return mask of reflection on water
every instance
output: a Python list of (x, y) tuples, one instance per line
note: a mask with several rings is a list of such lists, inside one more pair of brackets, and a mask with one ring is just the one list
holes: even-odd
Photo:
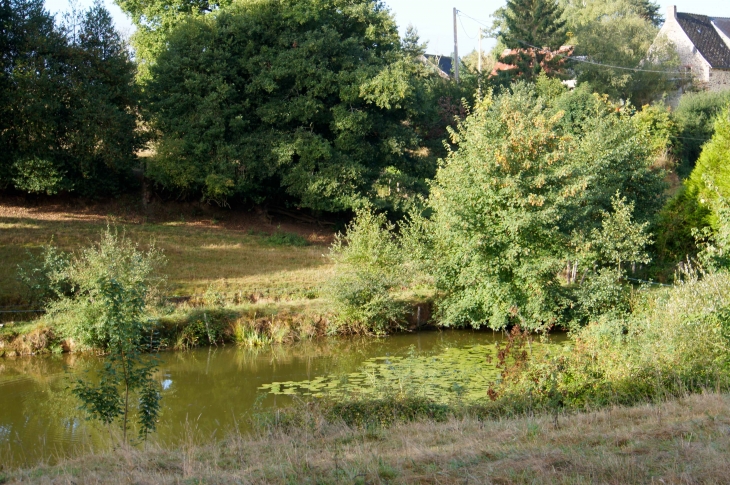
[[(500, 335), (489, 332), (456, 331), (434, 332), (399, 335), (383, 339), (336, 339), (255, 350), (227, 346), (161, 354), (158, 378), (163, 389), (162, 412), (155, 439), (172, 444), (181, 439), (191, 428), (201, 436), (223, 437), (230, 429), (246, 429), (248, 421), (246, 417), (256, 410), (283, 406), (292, 402), (291, 394), (317, 394), (328, 386), (341, 394), (362, 390), (367, 379), (398, 384), (392, 376), (410, 375), (409, 380), (435, 392), (439, 389), (466, 389), (470, 395), (477, 396), (493, 371), (486, 362), (486, 356)], [(109, 441), (107, 429), (86, 420), (69, 388), (76, 378), (101, 364), (95, 356), (72, 355), (0, 359), (0, 463), (12, 465), (32, 464), (41, 459), (51, 460), (80, 450), (106, 446)], [(271, 393), (272, 384), (280, 393)]]

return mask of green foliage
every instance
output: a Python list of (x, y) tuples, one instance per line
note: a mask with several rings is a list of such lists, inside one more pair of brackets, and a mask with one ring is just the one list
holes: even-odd
[(634, 115), (633, 120), (644, 135), (650, 138), (650, 144), (656, 156), (659, 157), (663, 156), (667, 157), (671, 153), (676, 153), (681, 150), (682, 144), (679, 138), (680, 134), (680, 128), (675, 118), (669, 108), (662, 103), (656, 103), (652, 105), (646, 105)]
[(596, 247), (598, 255), (597, 260), (610, 265), (621, 272), (623, 262), (647, 263), (651, 260), (645, 250), (646, 246), (652, 242), (647, 230), (649, 223), (638, 224), (633, 220), (634, 202), (628, 203), (626, 199), (617, 192), (612, 199), (612, 213), (604, 213), (600, 229), (593, 229), (591, 236), (592, 244)]
[(729, 304), (730, 276), (725, 272), (701, 274), (691, 270), (672, 288), (641, 292), (633, 303), (634, 309), (630, 315), (607, 314), (575, 333), (571, 345), (563, 350), (548, 349), (530, 361), (526, 368), (504, 380), (494, 398), (499, 406), (521, 412), (531, 412), (543, 409), (574, 409), (661, 400), (707, 389), (726, 390), (730, 387), (728, 353), (730, 349), (730, 319)]
[(594, 276), (585, 280), (575, 291), (579, 321), (586, 319), (590, 322), (604, 315), (619, 315), (627, 313), (630, 309), (629, 303), (630, 291), (624, 283), (620, 282), (625, 273), (617, 268), (604, 267), (598, 270)]
[[(657, 18), (653, 3), (631, 0), (590, 0), (582, 1), (564, 0), (566, 25), (572, 36), (569, 42), (575, 46), (575, 56), (585, 56), (594, 63), (630, 68), (642, 68), (643, 72), (578, 62), (573, 64), (579, 83), (589, 83), (596, 92), (609, 95), (613, 99), (629, 100), (639, 106), (649, 103), (664, 94), (674, 91), (677, 86), (677, 70), (679, 63), (676, 51), (666, 39), (655, 42), (658, 31), (655, 22)], [(650, 60), (646, 59), (651, 47)], [(666, 73), (646, 71), (666, 71)]]
[(354, 220), (347, 228), (345, 235), (338, 234), (331, 248), (330, 256), (335, 264), (335, 273), (327, 287), (326, 294), (334, 303), (339, 320), (344, 324), (363, 331), (382, 334), (393, 328), (398, 328), (403, 322), (407, 308), (405, 304), (397, 299), (396, 293), (399, 288), (408, 282), (408, 276), (403, 270), (403, 255), (393, 233), (394, 226), (388, 223), (384, 214), (377, 214), (368, 208), (358, 211)]
[(563, 17), (563, 9), (556, 0), (508, 0), (504, 11), (504, 28), (499, 32), (500, 40), (509, 48), (516, 49), (532, 47), (540, 48), (545, 47), (554, 50), (562, 46), (566, 39), (566, 23)]
[(708, 219), (711, 211), (705, 206), (701, 205), (697, 199), (685, 184), (676, 195), (670, 199), (660, 213), (657, 221), (656, 234), (656, 251), (661, 262), (675, 263), (695, 254), (697, 250), (694, 231), (698, 230), (703, 231), (708, 225)]
[(56, 25), (52, 16), (44, 10), (42, 0), (9, 0), (4, 3), (10, 26), (3, 30), (3, 42), (8, 45), (3, 55), (4, 66), (0, 110), (0, 153), (0, 187), (11, 186), (24, 192), (53, 194), (62, 191), (75, 191), (85, 195), (98, 195), (120, 190), (129, 180), (136, 160), (134, 153), (142, 144), (137, 129), (137, 88), (134, 83), (134, 66), (121, 36), (114, 30), (111, 16), (99, 2), (84, 12), (71, 11), (63, 25)]
[(203, 18), (192, 16), (166, 38), (166, 48), (157, 58), (145, 88), (148, 95), (145, 105), (148, 120), (158, 135), (156, 154), (148, 163), (147, 174), (161, 186), (174, 194), (198, 195), (222, 205), (234, 197), (256, 201), (288, 197), (298, 205), (318, 210), (336, 211), (360, 207), (370, 200), (378, 207), (409, 206), (415, 193), (424, 191), (423, 179), (433, 173), (433, 164), (416, 155), (418, 135), (407, 121), (429, 90), (415, 82), (430, 75), (423, 64), (410, 57), (418, 42), (404, 51), (391, 15), (381, 4), (368, 0), (349, 2), (338, 0), (258, 0), (233, 5)]
[(656, 2), (652, 0), (631, 0), (631, 3), (635, 8), (640, 17), (652, 23), (656, 27), (660, 27), (664, 20), (664, 19), (660, 12), (660, 5)]
[[(439, 321), (445, 325), (487, 325), (498, 330), (509, 323), (519, 323), (523, 328), (540, 329), (558, 323), (571, 300), (558, 279), (563, 268), (587, 267), (604, 261), (617, 266), (623, 261), (647, 261), (642, 247), (648, 240), (645, 226), (661, 206), (664, 186), (662, 170), (651, 170), (651, 149), (626, 111), (617, 111), (594, 96), (589, 103), (581, 92), (565, 93), (549, 105), (528, 86), (518, 85), (513, 92), (483, 99), (452, 134), (452, 142), (459, 147), (441, 164), (426, 204), (431, 217), (414, 217), (415, 245), (422, 249), (409, 252), (435, 280)], [(581, 124), (563, 123), (566, 117), (559, 107), (569, 105), (574, 95), (580, 101), (575, 105), (586, 111), (570, 113)]]
[(272, 245), (281, 246), (294, 246), (301, 247), (309, 245), (309, 243), (307, 239), (300, 235), (295, 233), (277, 231), (272, 234), (266, 238), (266, 242)]
[[(692, 234), (696, 240), (698, 248), (697, 260), (704, 270), (715, 271), (730, 268), (730, 205), (727, 198), (718, 193), (712, 204), (714, 214), (716, 218), (716, 223), (714, 228), (707, 227), (693, 228)], [(710, 185), (710, 188), (715, 188)]]
[(40, 255), (29, 254), (28, 260), (18, 266), (18, 280), (27, 287), (30, 294), (30, 301), (34, 302), (45, 303), (64, 296), (68, 296), (71, 292), (71, 286), (66, 276), (69, 263), (69, 255), (49, 244), (43, 247)]
[(730, 108), (725, 108), (715, 121), (715, 130), (710, 142), (703, 146), (702, 152), (695, 167), (686, 182), (688, 196), (696, 199), (699, 205), (706, 207), (711, 211), (707, 221), (712, 225), (717, 226), (717, 217), (712, 208), (718, 197), (730, 197), (730, 147)]
[(64, 176), (58, 170), (51, 161), (33, 158), (31, 159), (19, 159), (14, 162), (12, 168), (14, 175), (12, 182), (16, 188), (22, 191), (30, 193), (45, 193), (49, 195), (56, 194), (59, 190), (63, 188)]
[(78, 380), (73, 390), (90, 418), (99, 420), (108, 426), (119, 419), (126, 440), (130, 411), (130, 397), (136, 396), (139, 436), (144, 438), (155, 429), (160, 407), (159, 387), (152, 376), (156, 368), (156, 360), (143, 357), (142, 352), (147, 349), (143, 339), (150, 327), (146, 317), (148, 301), (154, 280), (153, 272), (162, 258), (154, 248), (144, 253), (128, 240), (107, 229), (97, 245), (86, 249), (71, 259), (65, 271), (65, 276), (72, 286), (75, 294), (50, 304), (49, 314), (65, 323), (65, 333), (83, 346), (95, 348), (105, 352), (104, 365), (92, 379)]
[(680, 175), (687, 176), (689, 171), (693, 168), (701, 153), (703, 145), (712, 138), (716, 118), (730, 102), (730, 92), (725, 91), (717, 92), (701, 92), (684, 94), (680, 99), (674, 116), (679, 127), (682, 138), (681, 150), (678, 151), (678, 156), (681, 162), (683, 171)]
[[(727, 167), (729, 159), (728, 152), (730, 148), (730, 116), (727, 108), (714, 118), (715, 133), (710, 141), (704, 145), (699, 159), (683, 186), (662, 211), (659, 221), (657, 235), (657, 250), (663, 261), (676, 262), (697, 253), (696, 236), (700, 235), (704, 239), (714, 232), (723, 230), (719, 218), (725, 200), (730, 194), (730, 174)], [(704, 133), (705, 125), (713, 112), (717, 109), (716, 103), (723, 98), (714, 96), (685, 95), (682, 100), (688, 100), (682, 109), (682, 101), (676, 117), (682, 129), (681, 133)], [(692, 156), (696, 147), (693, 140), (683, 140), (682, 157)]]
[[(161, 253), (153, 247), (144, 252), (127, 238), (107, 228), (98, 244), (84, 249), (72, 257), (61, 274), (55, 277), (66, 281), (70, 285), (72, 294), (50, 304), (48, 311), (50, 316), (62, 325), (64, 335), (73, 338), (76, 344), (82, 347), (109, 351), (111, 343), (116, 341), (116, 326), (129, 325), (129, 331), (140, 335), (146, 327), (143, 317), (148, 302), (163, 279), (156, 271), (163, 261)], [(112, 309), (117, 313), (109, 314)]]
[(210, 13), (232, 4), (231, 0), (210, 1), (206, 0), (115, 0), (116, 4), (130, 17), (136, 28), (132, 38), (132, 43), (140, 63), (139, 77), (143, 81), (149, 79), (149, 70), (165, 47), (170, 34), (176, 27), (192, 18), (201, 18)]

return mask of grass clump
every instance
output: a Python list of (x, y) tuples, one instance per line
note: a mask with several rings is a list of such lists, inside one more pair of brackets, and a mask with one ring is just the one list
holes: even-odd
[(730, 388), (730, 274), (726, 271), (704, 274), (695, 271), (687, 273), (673, 288), (641, 292), (634, 297), (632, 313), (622, 317), (606, 314), (573, 334), (570, 345), (561, 349), (544, 347), (516, 371), (506, 366), (502, 373), (502, 381), (495, 386), (490, 394), (492, 405), (508, 412), (524, 412), (589, 409), (617, 404), (628, 405), (648, 401), (653, 402), (710, 389), (722, 391)]
[(290, 246), (301, 247), (308, 246), (309, 244), (308, 240), (299, 234), (288, 232), (277, 231), (265, 238), (266, 243), (275, 246)]

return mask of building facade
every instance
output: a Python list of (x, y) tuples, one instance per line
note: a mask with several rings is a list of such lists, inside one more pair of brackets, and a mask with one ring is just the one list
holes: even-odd
[(677, 12), (676, 6), (669, 6), (666, 20), (658, 35), (658, 39), (665, 38), (672, 42), (677, 50), (682, 67), (690, 71), (700, 86), (713, 91), (717, 91), (730, 89), (730, 18), (712, 17), (694, 14)]

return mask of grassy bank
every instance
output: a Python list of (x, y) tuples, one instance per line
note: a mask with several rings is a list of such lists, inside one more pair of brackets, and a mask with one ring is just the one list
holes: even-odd
[(660, 404), (612, 408), (601, 411), (561, 417), (556, 428), (553, 417), (531, 417), (486, 421), (470, 418), (450, 419), (443, 422), (423, 421), (399, 424), (387, 429), (349, 427), (344, 424), (315, 420), (312, 426), (291, 428), (271, 427), (250, 436), (233, 433), (222, 442), (210, 443), (191, 435), (187, 443), (175, 450), (151, 443), (146, 450), (133, 448), (101, 453), (90, 452), (59, 464), (5, 472), (4, 483), (263, 483), (269, 484), (316, 483), (426, 483), (453, 484), (476, 483), (727, 483), (727, 471), (730, 466), (730, 395), (702, 394)]
[[(325, 256), (334, 231), (313, 224), (305, 224), (289, 218), (273, 219), (265, 213), (221, 211), (208, 206), (170, 203), (143, 206), (133, 199), (85, 204), (77, 200), (63, 201), (51, 199), (31, 204), (21, 199), (2, 199), (0, 203), (0, 259), (4, 263), (0, 278), (0, 304), (7, 313), (0, 314), (0, 357), (69, 350), (71, 345), (54, 332), (52, 323), (35, 319), (41, 314), (26, 312), (40, 306), (28, 300), (29, 294), (17, 277), (17, 266), (41, 251), (42, 245), (51, 243), (64, 251), (76, 250), (97, 241), (105, 228), (112, 225), (142, 246), (152, 243), (163, 251), (168, 262), (162, 271), (168, 276), (164, 293), (170, 297), (155, 317), (159, 319), (157, 345), (166, 348), (179, 348), (242, 339), (257, 346), (268, 341), (284, 342), (325, 333), (328, 309), (320, 296), (320, 289), (331, 273), (331, 262)], [(8, 313), (16, 309), (23, 313)]]
[(186, 296), (201, 296), (210, 288), (223, 294), (231, 300), (250, 301), (317, 297), (317, 289), (327, 277), (330, 262), (322, 256), (332, 237), (332, 232), (312, 224), (297, 223), (287, 219), (277, 220), (252, 212), (231, 213), (208, 207), (170, 203), (144, 207), (131, 201), (112, 202), (84, 205), (49, 201), (33, 206), (21, 200), (0, 200), (0, 255), (4, 268), (0, 275), (0, 305), (27, 304), (27, 293), (16, 277), (16, 266), (28, 258), (28, 253), (38, 252), (42, 245), (52, 243), (63, 251), (75, 250), (98, 240), (106, 225), (113, 225), (143, 246), (153, 243), (163, 251), (168, 262), (164, 270), (168, 277), (169, 295)]

